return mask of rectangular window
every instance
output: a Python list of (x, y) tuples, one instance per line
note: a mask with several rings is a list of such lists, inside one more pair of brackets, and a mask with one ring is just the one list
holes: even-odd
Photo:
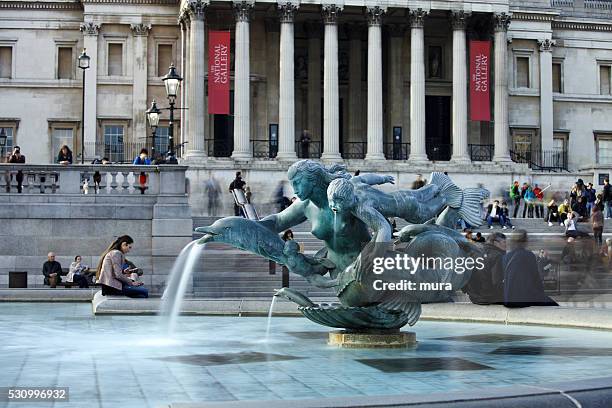
[(555, 134), (553, 137), (553, 150), (558, 151), (565, 151), (567, 146), (567, 135), (563, 134)]
[(563, 92), (562, 87), (562, 67), (561, 63), (553, 63), (552, 66), (552, 82), (553, 92), (556, 93), (561, 93)]
[(0, 46), (0, 78), (12, 78), (12, 53), (13, 49), (9, 46)]
[(172, 45), (166, 44), (159, 44), (157, 51), (157, 76), (162, 77), (166, 75), (172, 62), (173, 57), (172, 50)]
[(517, 57), (516, 60), (517, 67), (516, 68), (516, 82), (517, 88), (530, 88), (530, 68), (529, 64), (530, 60), (528, 57)]
[(612, 138), (597, 138), (597, 163), (601, 165), (608, 165), (612, 164)]
[[(3, 133), (7, 137), (5, 146), (3, 152), (0, 152), (4, 158), (5, 158), (8, 153), (12, 151), (15, 142), (14, 139), (14, 127), (0, 126), (0, 134)], [(2, 161), (1, 159), (0, 162)]]
[(75, 63), (73, 60), (73, 51), (72, 47), (58, 47), (58, 58), (57, 67), (58, 79), (73, 79), (73, 68)]
[(108, 43), (108, 76), (123, 76), (123, 44), (119, 43)]
[(600, 65), (600, 95), (609, 95), (612, 93), (611, 86), (611, 66), (607, 65)]
[(169, 126), (159, 126), (156, 131), (155, 149), (156, 153), (158, 153), (165, 157), (168, 150), (168, 138)]
[[(53, 128), (52, 135), (52, 156), (53, 162), (56, 162), (59, 153), (61, 148), (65, 145), (72, 151), (74, 148), (74, 128)], [(73, 157), (73, 160), (76, 160), (76, 157)]]
[(106, 125), (104, 128), (104, 156), (108, 158), (112, 162), (123, 162), (127, 159), (124, 158), (124, 127), (120, 125)]

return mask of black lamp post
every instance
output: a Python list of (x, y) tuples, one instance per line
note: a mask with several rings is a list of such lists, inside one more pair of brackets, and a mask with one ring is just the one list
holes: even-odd
[(4, 151), (7, 141), (7, 137), (4, 128), (0, 129), (0, 162), (3, 162), (5, 158), (4, 157)]
[(155, 151), (156, 131), (159, 124), (161, 110), (157, 107), (155, 99), (154, 101), (153, 99), (150, 109), (145, 112), (150, 126), (152, 130), (152, 140), (151, 157), (155, 160)]
[(183, 78), (179, 76), (173, 63), (171, 64), (167, 75), (163, 79), (170, 107), (169, 106), (170, 113), (168, 134), (169, 150), (166, 162), (169, 164), (178, 164), (175, 156), (173, 135), (174, 131), (174, 118), (175, 102), (180, 84)]
[(84, 145), (85, 137), (84, 139), (85, 128), (84, 124), (85, 116), (85, 86), (86, 88), (85, 79), (85, 72), (90, 66), (90, 57), (86, 53), (85, 47), (81, 54), (78, 58), (78, 65), (82, 72), (83, 83), (82, 98), (82, 110), (81, 133), (81, 164), (84, 164)]

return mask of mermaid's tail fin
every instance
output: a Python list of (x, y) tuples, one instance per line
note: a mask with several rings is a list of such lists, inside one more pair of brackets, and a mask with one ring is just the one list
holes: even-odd
[(490, 196), (488, 190), (481, 188), (470, 188), (462, 189), (455, 184), (446, 174), (438, 172), (434, 172), (431, 176), (430, 184), (434, 184), (438, 186), (440, 190), (440, 194), (445, 197), (447, 206), (457, 211), (459, 217), (472, 226), (479, 226), (482, 224), (481, 213), (481, 201)]

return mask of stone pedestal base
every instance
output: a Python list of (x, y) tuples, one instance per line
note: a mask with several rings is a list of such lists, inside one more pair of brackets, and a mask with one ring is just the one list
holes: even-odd
[(328, 342), (329, 345), (337, 346), (343, 348), (403, 348), (417, 344), (415, 332), (381, 332), (359, 333), (340, 330), (330, 332)]

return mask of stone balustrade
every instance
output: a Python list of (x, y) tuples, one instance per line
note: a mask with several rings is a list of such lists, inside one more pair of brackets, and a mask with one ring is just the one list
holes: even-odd
[(19, 164), (0, 164), (0, 194), (98, 194), (119, 195), (142, 194), (152, 195), (165, 194), (185, 194), (185, 166), (166, 165), (152, 166), (118, 165), (41, 165)]

